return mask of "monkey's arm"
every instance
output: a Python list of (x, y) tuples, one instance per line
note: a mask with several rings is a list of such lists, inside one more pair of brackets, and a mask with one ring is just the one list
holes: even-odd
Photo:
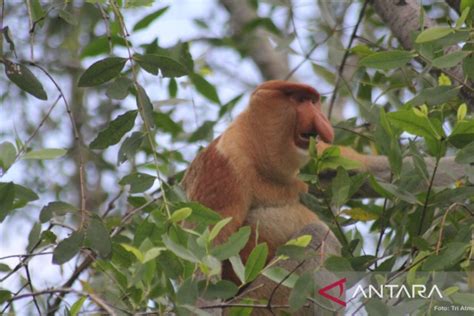
[[(391, 170), (388, 157), (380, 155), (367, 155), (361, 154), (350, 148), (342, 146), (338, 146), (341, 151), (341, 156), (359, 162), (361, 166), (353, 171), (357, 173), (367, 172), (372, 175), (377, 179), (390, 183), (391, 174)], [(455, 162), (454, 157), (444, 157), (440, 160), (433, 184), (435, 186), (446, 186), (451, 184), (465, 175), (465, 166)], [(320, 174), (320, 180), (323, 187), (328, 187), (335, 175), (335, 171), (325, 171)], [(358, 196), (363, 197), (374, 197), (378, 194), (372, 190), (369, 184), (365, 183), (358, 192)], [(403, 161), (402, 168), (405, 172), (409, 172), (415, 168), (412, 157), (406, 157)], [(435, 158), (431, 157), (424, 158), (429, 176), (433, 173), (436, 163)], [(331, 145), (322, 142), (318, 142), (317, 147), (318, 153), (322, 152)], [(420, 190), (426, 189), (429, 185), (429, 181), (420, 181)], [(311, 193), (315, 193), (314, 188), (310, 188)]]

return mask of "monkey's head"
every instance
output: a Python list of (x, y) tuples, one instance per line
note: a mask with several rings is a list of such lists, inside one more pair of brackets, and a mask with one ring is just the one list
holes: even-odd
[(308, 85), (283, 81), (276, 80), (266, 82), (257, 87), (251, 97), (248, 113), (252, 122), (252, 128), (256, 130), (255, 134), (258, 139), (259, 145), (265, 147), (264, 151), (266, 156), (270, 155), (275, 157), (277, 166), (271, 167), (294, 167), (298, 169), (307, 162), (309, 142), (311, 137), (316, 137), (321, 140), (328, 143), (332, 142), (334, 137), (334, 131), (326, 116), (322, 113), (319, 94), (315, 89)]

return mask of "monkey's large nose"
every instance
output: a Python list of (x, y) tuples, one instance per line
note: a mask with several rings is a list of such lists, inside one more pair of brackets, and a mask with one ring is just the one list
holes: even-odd
[(334, 131), (329, 121), (321, 111), (316, 111), (316, 113), (314, 121), (313, 120), (314, 127), (316, 131), (324, 142), (331, 143), (334, 139)]

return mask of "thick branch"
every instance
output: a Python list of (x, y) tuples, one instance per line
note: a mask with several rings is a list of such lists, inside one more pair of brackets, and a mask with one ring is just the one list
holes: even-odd
[(220, 2), (230, 14), (230, 20), (234, 37), (237, 42), (246, 50), (248, 54), (260, 70), (265, 80), (278, 79), (284, 79), (290, 71), (289, 68), (287, 55), (282, 52), (278, 52), (271, 44), (269, 40), (270, 34), (265, 30), (258, 28), (254, 31), (247, 34), (243, 34), (244, 27), (250, 22), (259, 17), (254, 9), (249, 5), (248, 1), (236, 0), (220, 0)]
[[(372, 4), (376, 13), (381, 17), (404, 48), (410, 51), (413, 47), (413, 40), (412, 36), (413, 32), (420, 30), (420, 12), (421, 6), (418, 0), (406, 0), (402, 1), (396, 0), (373, 0)], [(464, 76), (461, 63), (447, 71), (448, 75), (457, 82), (464, 82)], [(473, 89), (463, 85), (460, 95), (474, 110), (474, 96)], [(436, 22), (424, 15), (424, 23), (423, 28), (430, 28), (436, 25)], [(448, 53), (460, 50), (460, 46), (453, 46), (446, 49), (445, 52)]]

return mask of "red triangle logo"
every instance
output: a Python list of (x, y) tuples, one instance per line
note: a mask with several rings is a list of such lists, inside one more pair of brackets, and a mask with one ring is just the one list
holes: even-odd
[[(346, 281), (346, 277), (335, 282), (330, 284), (325, 287), (320, 289), (318, 293), (324, 297), (340, 305), (345, 307), (346, 306), (346, 302), (340, 299), (344, 292), (344, 288)], [(339, 287), (339, 296), (335, 297), (327, 293), (329, 291), (335, 287)]]

